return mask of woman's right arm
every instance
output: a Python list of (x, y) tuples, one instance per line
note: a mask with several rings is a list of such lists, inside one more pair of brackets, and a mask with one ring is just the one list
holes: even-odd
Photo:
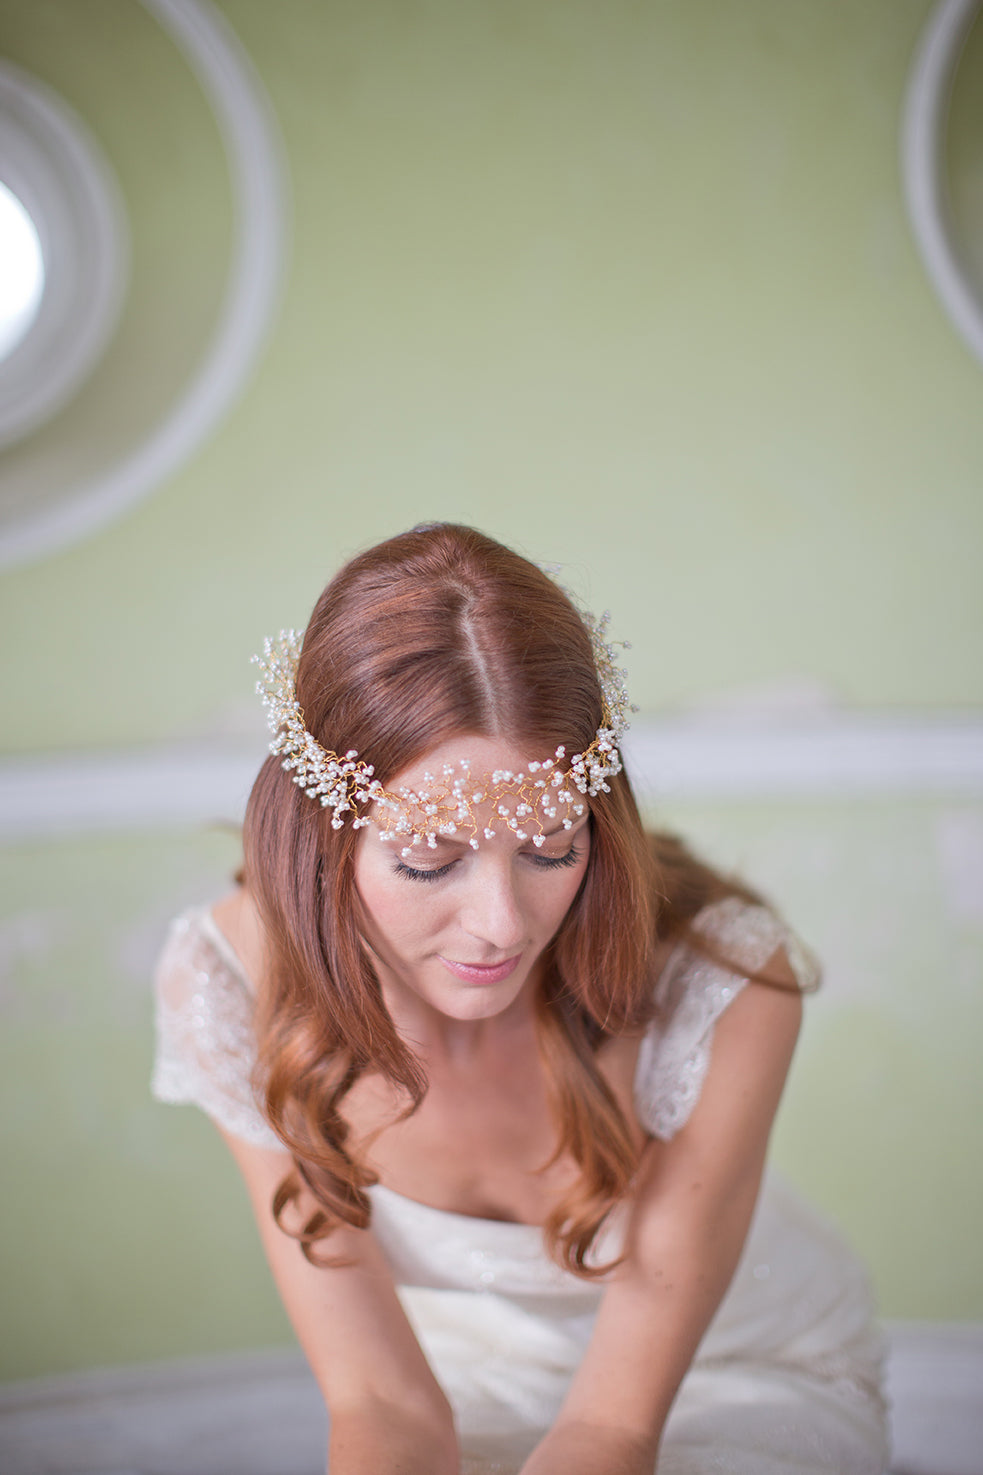
[(345, 1226), (335, 1230), (324, 1242), (326, 1253), (347, 1262), (343, 1265), (317, 1268), (304, 1258), (298, 1242), (279, 1229), (270, 1209), (273, 1195), (292, 1164), (287, 1153), (254, 1146), (221, 1131), (247, 1184), (263, 1243), (279, 1292), (327, 1404), (330, 1421), (328, 1454), (330, 1475), (458, 1475), (459, 1459), (451, 1409), (428, 1364), (399, 1301), (388, 1266), (371, 1233)]

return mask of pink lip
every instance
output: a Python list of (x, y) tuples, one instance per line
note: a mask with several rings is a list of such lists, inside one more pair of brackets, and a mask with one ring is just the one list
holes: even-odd
[(466, 981), (479, 984), (492, 984), (501, 981), (510, 975), (518, 965), (522, 957), (521, 953), (496, 965), (474, 965), (450, 960), (438, 954), (439, 959), (452, 974)]

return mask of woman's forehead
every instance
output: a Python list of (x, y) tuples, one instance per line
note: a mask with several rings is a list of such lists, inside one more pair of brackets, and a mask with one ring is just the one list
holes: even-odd
[(371, 818), (384, 840), (399, 842), (404, 857), (419, 848), (432, 850), (447, 839), (476, 848), (503, 835), (540, 847), (556, 830), (569, 830), (588, 813), (587, 786), (583, 776), (567, 770), (564, 747), (558, 747), (550, 758), (529, 758), (522, 749), (504, 740), (467, 734), (439, 745), (388, 781), (376, 796)]

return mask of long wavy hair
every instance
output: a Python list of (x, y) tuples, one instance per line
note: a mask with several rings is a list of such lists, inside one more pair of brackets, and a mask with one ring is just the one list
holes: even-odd
[[(585, 751), (602, 721), (602, 698), (589, 635), (571, 600), (533, 563), (471, 528), (439, 523), (397, 536), (356, 557), (326, 586), (306, 629), (295, 687), (308, 729), (324, 748), (344, 753), (354, 748), (384, 784), (448, 739), (466, 734), (506, 739), (532, 753)], [(364, 1073), (381, 1074), (414, 1111), (428, 1088), (420, 1062), (395, 1030), (359, 930), (353, 862), (358, 835), (349, 823), (339, 830), (271, 756), (257, 778), (246, 813), (244, 876), (264, 923), (266, 949), (258, 1016), (257, 1084), (270, 1122), (292, 1153), (293, 1167), (274, 1196), (274, 1215), (313, 1261), (334, 1227), (369, 1225), (372, 1172), (353, 1144), (344, 1113), (345, 1097)], [(556, 1129), (556, 1157), (569, 1154), (579, 1173), (542, 1228), (555, 1261), (581, 1275), (597, 1274), (587, 1253), (608, 1212), (627, 1193), (639, 1156), (632, 1130), (597, 1065), (597, 1050), (609, 1036), (641, 1028), (651, 1015), (657, 943), (677, 935), (708, 900), (745, 892), (702, 865), (670, 836), (646, 837), (627, 776), (622, 772), (590, 806), (592, 841), (584, 882), (547, 951), (536, 1011), (538, 1040)]]

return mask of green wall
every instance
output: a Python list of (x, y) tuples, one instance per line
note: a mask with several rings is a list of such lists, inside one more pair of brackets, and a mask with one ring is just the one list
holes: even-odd
[[(631, 693), (648, 718), (715, 694), (803, 681), (849, 709), (980, 709), (983, 377), (928, 287), (903, 210), (897, 140), (906, 73), (929, 0), (745, 0), (741, 5), (569, 0), (221, 1), (275, 108), (290, 182), (291, 257), (273, 335), (244, 395), (191, 461), (145, 502), (88, 540), (2, 577), (3, 751), (16, 756), (260, 735), (247, 658), (270, 630), (303, 622), (318, 589), (346, 554), (422, 519), (463, 519), (552, 562), (631, 640)], [(286, 1336), (232, 1169), (204, 1120), (148, 1101), (151, 959), (172, 910), (218, 889), (235, 862), (235, 840), (221, 832), (150, 832), (7, 846), (2, 900), (3, 1131), (9, 1175), (2, 1214), (7, 1376), (274, 1341)], [(815, 999), (776, 1139), (784, 1170), (839, 1216), (872, 1263), (885, 1312), (934, 1318), (983, 1316), (978, 1249), (981, 1090), (971, 1042), (979, 1039), (983, 914), (963, 875), (983, 866), (983, 813), (965, 801), (916, 797), (666, 805), (660, 814), (771, 891), (830, 963), (828, 990)], [(65, 92), (116, 165), (132, 221), (134, 268), (119, 339), (74, 409), (0, 460), (15, 469), (31, 449), (57, 458), (70, 428), (93, 458), (140, 423), (147, 374), (162, 395), (206, 327), (233, 228), (215, 126), (179, 53), (133, 0), (0, 0), (6, 54)], [(978, 110), (961, 102), (955, 165), (972, 176)]]

